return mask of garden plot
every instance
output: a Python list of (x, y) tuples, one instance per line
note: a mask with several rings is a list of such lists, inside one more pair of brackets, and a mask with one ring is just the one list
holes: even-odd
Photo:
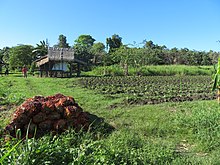
[(212, 81), (209, 76), (146, 76), (144, 77), (135, 76), (131, 77), (96, 77), (82, 78), (78, 81), (83, 87), (94, 90), (100, 93), (117, 97), (117, 96), (121, 96), (125, 97), (124, 102), (131, 104), (154, 104), (166, 102), (180, 102), (184, 101), (205, 100), (209, 100), (217, 98), (215, 92), (211, 92)]

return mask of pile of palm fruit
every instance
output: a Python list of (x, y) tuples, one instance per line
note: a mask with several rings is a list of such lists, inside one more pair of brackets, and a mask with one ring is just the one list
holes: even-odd
[(75, 102), (74, 98), (69, 96), (65, 96), (62, 94), (55, 94), (57, 95), (45, 97), (41, 96), (37, 96), (28, 99), (17, 108), (13, 115), (12, 121), (5, 128), (5, 132), (13, 137), (17, 137), (18, 129), (20, 132), (20, 136), (29, 138), (34, 137), (39, 137), (49, 132), (56, 133), (60, 133), (70, 128), (72, 128), (78, 131), (82, 129), (87, 129), (91, 123), (89, 119), (89, 113), (83, 111), (81, 107)]

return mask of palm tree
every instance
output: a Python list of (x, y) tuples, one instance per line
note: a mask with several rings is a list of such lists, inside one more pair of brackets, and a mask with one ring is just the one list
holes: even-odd
[(32, 52), (34, 54), (35, 58), (36, 59), (40, 58), (44, 56), (48, 53), (48, 43), (43, 40), (44, 41), (40, 41), (40, 44), (36, 44), (36, 46)]

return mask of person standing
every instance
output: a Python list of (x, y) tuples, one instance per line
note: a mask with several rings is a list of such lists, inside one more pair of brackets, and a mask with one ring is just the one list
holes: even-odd
[(26, 78), (27, 78), (27, 68), (24, 64), (24, 67), (22, 69), (23, 77)]

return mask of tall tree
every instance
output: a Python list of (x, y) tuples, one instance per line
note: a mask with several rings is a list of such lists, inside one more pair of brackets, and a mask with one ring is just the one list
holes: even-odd
[(99, 42), (98, 43), (94, 43), (92, 47), (91, 48), (90, 52), (92, 53), (93, 57), (93, 63), (95, 64), (99, 63), (99, 64), (103, 62), (106, 54), (105, 47), (105, 45), (103, 43)]
[(80, 46), (88, 48), (91, 48), (93, 45), (95, 41), (94, 37), (93, 39), (91, 35), (81, 35), (73, 42), (75, 42), (75, 46)]
[(95, 39), (91, 38), (93, 37), (89, 35), (81, 35), (73, 42), (75, 42), (74, 47), (74, 53), (77, 58), (84, 61), (88, 63), (90, 63), (90, 62), (93, 57), (91, 52), (90, 51), (94, 43)]
[(58, 43), (57, 45), (54, 45), (54, 47), (63, 48), (70, 48), (69, 43), (67, 43), (66, 35), (65, 37), (62, 33), (60, 36), (59, 34)]
[(155, 48), (155, 43), (154, 45), (153, 41), (149, 40), (151, 41), (146, 41), (144, 47), (145, 48), (151, 49)]
[(10, 48), (8, 47), (4, 47), (0, 52), (1, 59), (4, 63), (8, 64), (9, 62), (9, 54)]
[(111, 38), (107, 38), (106, 40), (107, 48), (109, 48), (109, 52), (114, 52), (116, 48), (118, 48), (123, 45), (122, 42), (122, 37), (118, 36), (120, 35), (114, 34)]
[(124, 45), (119, 48), (115, 49), (115, 51), (111, 53), (111, 55), (113, 59), (113, 61), (120, 64), (124, 71), (124, 75), (127, 76), (128, 76), (128, 69), (129, 65), (133, 64), (134, 62), (133, 49), (135, 48), (130, 48), (125, 45)]
[(15, 68), (20, 68), (24, 65), (30, 66), (32, 62), (34, 59), (32, 51), (33, 51), (34, 47), (30, 45), (20, 45), (18, 46), (13, 47), (10, 49), (9, 56), (10, 54), (9, 59), (9, 65), (12, 70), (17, 69)]

